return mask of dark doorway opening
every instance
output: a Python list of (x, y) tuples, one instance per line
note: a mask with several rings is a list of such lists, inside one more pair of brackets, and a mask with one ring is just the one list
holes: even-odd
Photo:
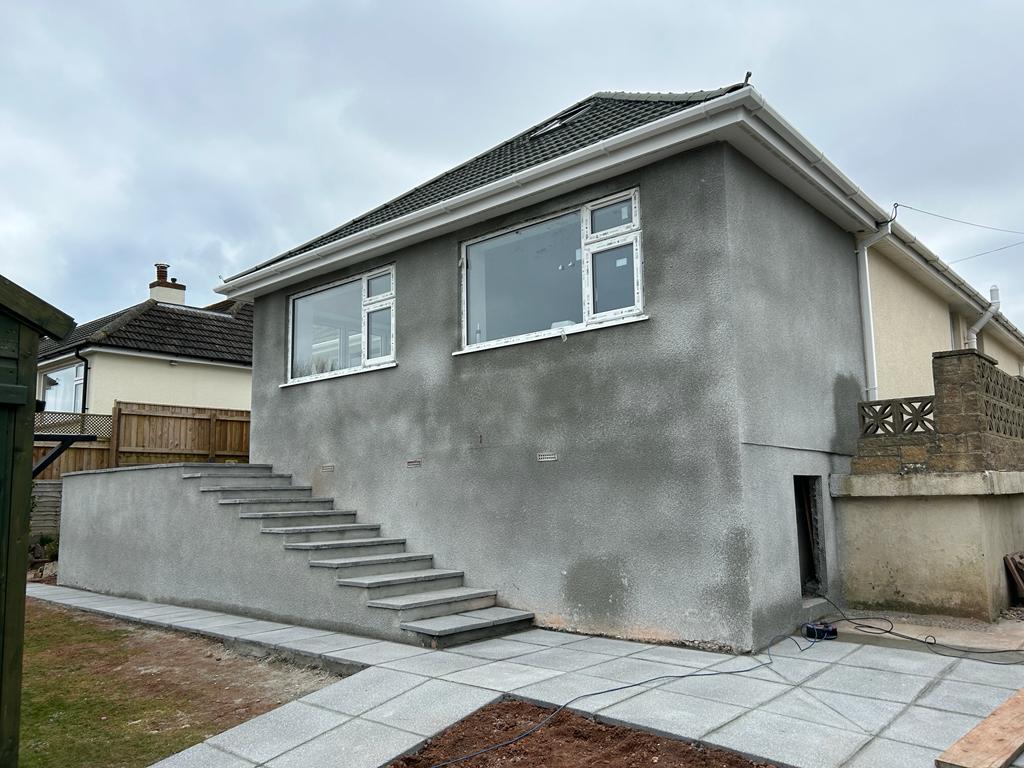
[(809, 597), (820, 594), (823, 585), (822, 578), (823, 573), (820, 540), (821, 476), (794, 476), (794, 483), (800, 578), (802, 596)]

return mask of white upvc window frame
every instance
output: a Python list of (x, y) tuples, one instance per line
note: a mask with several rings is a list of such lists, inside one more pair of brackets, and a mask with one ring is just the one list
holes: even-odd
[[(541, 339), (562, 337), (599, 328), (641, 321), (649, 319), (644, 310), (643, 261), (642, 257), (639, 188), (632, 188), (588, 203), (514, 225), (462, 242), (459, 263), (461, 310), (461, 348), (451, 354), (457, 356), (483, 350), (520, 344)], [(581, 270), (583, 313), (583, 322), (559, 328), (542, 330), (473, 344), (469, 343), (468, 312), (468, 249), (475, 244), (574, 212), (580, 212), (581, 238), (580, 242), (582, 266)], [(633, 243), (634, 273), (634, 306), (594, 314), (593, 309), (593, 281), (592, 254), (627, 243)], [(591, 231), (591, 211), (628, 198), (632, 207), (632, 220), (628, 224), (595, 233)]]
[[(383, 369), (396, 366), (396, 283), (394, 263), (316, 287), (288, 296), (288, 350), (286, 364), (286, 381), (279, 386), (284, 387)], [(338, 370), (298, 377), (292, 377), (293, 359), (295, 303), (303, 298), (354, 282), (360, 282), (361, 315), (360, 324), (361, 365)], [(390, 333), (390, 355), (369, 358), (368, 315), (383, 309), (390, 309), (391, 314)], [(372, 297), (368, 296), (370, 279), (384, 275), (390, 275), (390, 290)]]

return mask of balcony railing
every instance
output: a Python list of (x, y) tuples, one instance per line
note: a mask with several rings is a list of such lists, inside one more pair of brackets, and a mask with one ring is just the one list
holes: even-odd
[(111, 415), (50, 411), (43, 411), (35, 414), (34, 433), (39, 434), (49, 434), (70, 435), (77, 434), (94, 435), (101, 440), (109, 440), (112, 433), (112, 419)]
[(891, 435), (930, 434), (935, 432), (934, 417), (934, 396), (928, 396), (892, 399), (863, 402), (859, 404), (862, 437)]

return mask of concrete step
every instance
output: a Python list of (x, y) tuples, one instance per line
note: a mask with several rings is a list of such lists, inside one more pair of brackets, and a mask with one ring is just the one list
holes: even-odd
[(312, 486), (283, 485), (279, 484), (272, 486), (224, 486), (204, 487), (200, 489), (203, 494), (208, 494), (220, 499), (229, 499), (241, 497), (253, 498), (262, 500), (275, 499), (312, 498)]
[(283, 548), (291, 550), (302, 550), (317, 554), (317, 559), (332, 552), (343, 553), (376, 554), (383, 554), (403, 552), (405, 547), (405, 538), (391, 538), (373, 537), (359, 539), (285, 543)]
[(288, 474), (273, 473), (257, 474), (233, 472), (203, 472), (187, 473), (183, 475), (183, 479), (191, 479), (198, 480), (202, 489), (215, 487), (232, 486), (259, 487), (287, 485), (291, 485), (292, 475)]
[(233, 508), (240, 513), (249, 512), (282, 512), (292, 510), (332, 510), (334, 506), (334, 498), (323, 498), (313, 497), (290, 499), (263, 499), (251, 497), (220, 499), (217, 503), (225, 508)]
[(496, 598), (496, 590), (480, 589), (465, 587), (394, 596), (367, 601), (368, 607), (398, 611), (401, 622), (478, 610), (494, 606)]
[(499, 636), (529, 628), (533, 623), (534, 613), (501, 607), (492, 607), (481, 610), (405, 622), (400, 623), (400, 628), (408, 633), (413, 641), (428, 647), (443, 648), (469, 642)]
[(269, 464), (214, 463), (202, 462), (195, 462), (183, 467), (183, 476), (188, 477), (198, 473), (203, 473), (208, 475), (221, 474), (225, 473), (230, 474), (251, 476), (256, 475), (265, 475), (273, 473), (273, 467)]
[(260, 511), (240, 512), (239, 517), (243, 519), (255, 519), (264, 521), (264, 526), (286, 525), (318, 525), (336, 523), (353, 523), (356, 518), (356, 512), (352, 510), (323, 509), (319, 510)]
[(310, 560), (309, 565), (316, 568), (331, 568), (336, 569), (337, 573), (346, 577), (353, 576), (364, 576), (380, 574), (393, 574), (400, 571), (409, 570), (421, 570), (431, 568), (433, 561), (433, 554), (424, 554), (401, 552), (385, 554)]
[(379, 537), (380, 529), (380, 524), (354, 523), (333, 523), (329, 524), (318, 524), (270, 527), (264, 526), (260, 531), (265, 534), (274, 534), (285, 535), (285, 542), (311, 542), (337, 540), (343, 540)]
[(374, 600), (379, 598), (457, 588), (463, 586), (464, 571), (440, 569), (425, 569), (359, 576), (345, 576), (336, 580), (338, 586), (365, 589), (368, 600)]

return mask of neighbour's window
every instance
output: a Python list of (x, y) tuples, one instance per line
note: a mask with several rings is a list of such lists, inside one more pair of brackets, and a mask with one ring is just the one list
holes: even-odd
[(560, 335), (643, 313), (642, 268), (637, 190), (633, 190), (587, 204), (580, 209), (470, 242), (464, 246), (463, 289), (464, 311), (463, 348), (476, 348)]
[(291, 343), (289, 381), (294, 382), (358, 372), (394, 363), (394, 267), (388, 267), (296, 295), (291, 300)]
[(45, 405), (45, 411), (68, 412), (82, 413), (83, 409), (83, 400), (85, 369), (83, 362), (75, 365), (42, 374)]

